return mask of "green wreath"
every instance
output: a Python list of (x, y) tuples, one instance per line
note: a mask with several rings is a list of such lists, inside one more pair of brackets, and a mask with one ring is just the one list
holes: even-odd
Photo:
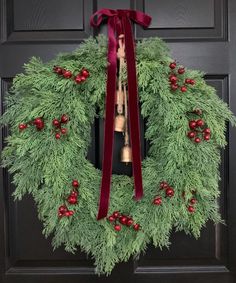
[[(13, 175), (13, 182), (16, 188), (14, 194), (15, 199), (19, 200), (27, 193), (32, 195), (37, 205), (39, 218), (43, 223), (45, 236), (54, 235), (52, 242), (54, 249), (63, 244), (67, 252), (75, 252), (78, 246), (95, 259), (96, 272), (109, 274), (117, 262), (128, 260), (131, 255), (136, 255), (145, 250), (150, 243), (160, 248), (170, 245), (169, 238), (173, 229), (199, 237), (201, 229), (209, 219), (218, 224), (221, 219), (218, 210), (217, 199), (219, 195), (218, 184), (219, 178), (220, 148), (226, 145), (225, 133), (227, 120), (235, 125), (235, 119), (225, 103), (218, 98), (214, 88), (206, 85), (201, 72), (178, 68), (169, 56), (167, 47), (162, 40), (155, 38), (139, 41), (136, 48), (139, 95), (141, 103), (141, 113), (148, 123), (145, 135), (150, 144), (148, 155), (142, 163), (144, 191), (145, 195), (140, 202), (133, 201), (133, 181), (131, 177), (120, 175), (113, 175), (109, 214), (108, 219), (96, 221), (101, 173), (86, 157), (91, 140), (91, 126), (96, 116), (96, 108), (100, 109), (99, 115), (103, 116), (105, 93), (107, 58), (107, 40), (102, 36), (95, 39), (90, 38), (72, 53), (58, 55), (56, 59), (44, 64), (40, 59), (34, 58), (25, 66), (25, 73), (17, 75), (6, 99), (7, 108), (1, 119), (1, 123), (10, 125), (10, 134), (7, 138), (7, 145), (3, 151), (3, 166), (9, 168), (9, 173)], [(83, 72), (85, 76), (79, 81), (73, 81), (70, 76)], [(179, 88), (174, 80), (172, 72), (178, 78)], [(60, 75), (61, 70), (59, 66), (64, 67), (64, 75)], [(65, 125), (59, 129), (58, 123)]]

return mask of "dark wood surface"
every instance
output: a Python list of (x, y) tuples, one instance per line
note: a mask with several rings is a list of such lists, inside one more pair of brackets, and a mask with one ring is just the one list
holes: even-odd
[[(3, 111), (3, 98), (15, 74), (22, 71), (22, 66), (32, 55), (41, 57), (45, 61), (51, 59), (59, 52), (74, 50), (82, 40), (99, 32), (106, 33), (106, 26), (95, 32), (89, 25), (89, 18), (93, 11), (102, 8), (125, 8), (138, 9), (149, 13), (153, 18), (151, 27), (147, 31), (135, 26), (135, 35), (137, 39), (153, 36), (160, 36), (168, 42), (173, 57), (188, 67), (204, 70), (208, 83), (217, 88), (218, 95), (230, 104), (230, 108), (236, 113), (236, 58), (235, 54), (236, 38), (236, 0), (130, 0), (113, 1), (109, 0), (72, 0), (68, 1), (56, 0), (0, 0), (1, 17), (0, 26), (0, 53), (1, 111)], [(80, 251), (74, 255), (68, 254), (61, 248), (53, 252), (49, 239), (45, 240), (41, 233), (43, 225), (38, 221), (35, 206), (30, 197), (25, 197), (22, 202), (13, 202), (11, 194), (14, 189), (10, 182), (10, 177), (4, 169), (0, 171), (1, 186), (0, 191), (0, 283), (40, 283), (81, 282), (85, 283), (112, 282), (128, 282), (147, 283), (151, 282), (172, 283), (176, 282), (229, 283), (236, 282), (236, 189), (235, 161), (236, 157), (236, 131), (229, 128), (228, 135), (229, 145), (222, 154), (221, 179), (220, 189), (222, 193), (220, 200), (222, 214), (228, 224), (214, 226), (209, 222), (198, 241), (182, 233), (173, 233), (171, 238), (172, 244), (169, 250), (165, 249), (161, 251), (150, 246), (146, 254), (137, 259), (118, 265), (110, 277), (98, 277), (94, 274), (93, 261)], [(93, 143), (89, 153), (89, 158), (97, 167), (101, 167), (101, 158), (103, 127), (102, 121), (96, 121), (92, 130)], [(131, 168), (119, 165), (118, 155), (114, 155), (114, 173), (131, 173)], [(145, 157), (147, 147), (143, 135), (146, 124), (142, 121), (142, 153)], [(3, 137), (7, 135), (4, 129), (1, 138), (1, 146), (3, 146)], [(116, 147), (121, 141), (116, 135)]]

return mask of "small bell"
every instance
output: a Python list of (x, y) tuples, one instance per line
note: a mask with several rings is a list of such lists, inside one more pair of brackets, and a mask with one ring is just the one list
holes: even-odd
[(115, 117), (115, 121), (114, 130), (117, 132), (124, 132), (125, 126), (125, 120), (126, 120), (124, 115), (120, 114), (119, 114)]
[(129, 145), (125, 145), (121, 150), (121, 162), (129, 163), (132, 162), (132, 154), (131, 147)]

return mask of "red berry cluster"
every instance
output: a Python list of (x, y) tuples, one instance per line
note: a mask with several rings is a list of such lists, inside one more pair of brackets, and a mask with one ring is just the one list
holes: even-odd
[(27, 123), (23, 123), (19, 124), (18, 129), (19, 127), (20, 132), (21, 131), (27, 128), (29, 124), (30, 125), (31, 125), (35, 126), (38, 131), (41, 131), (44, 127), (45, 125), (43, 119), (40, 117), (35, 118), (34, 120)]
[(160, 189), (163, 190), (164, 188), (166, 196), (167, 197), (173, 197), (174, 195), (174, 190), (166, 181), (162, 181), (160, 184)]
[(188, 207), (188, 211), (191, 213), (195, 212), (195, 207), (194, 206), (197, 202), (196, 198), (191, 198), (190, 201), (190, 205)]
[(134, 223), (134, 221), (131, 217), (124, 214), (120, 214), (120, 212), (118, 211), (114, 211), (113, 214), (108, 217), (109, 222), (114, 223), (114, 228), (116, 231), (120, 231), (122, 227), (120, 224), (121, 224), (128, 227), (134, 227), (132, 228), (136, 231), (139, 231), (141, 228), (140, 224)]
[(74, 76), (72, 72), (63, 68), (58, 66), (54, 66), (53, 69), (54, 72), (61, 76), (62, 76), (67, 79), (72, 79), (78, 84), (82, 83), (82, 82), (86, 81), (86, 80), (89, 76), (89, 71), (87, 69), (83, 68), (80, 72), (80, 73)]
[[(195, 143), (200, 143), (202, 140), (209, 141), (211, 136), (211, 132), (210, 128), (206, 127), (205, 122), (203, 119), (199, 118), (199, 119), (190, 120), (189, 122), (189, 126), (190, 130), (187, 134), (187, 136), (191, 139), (193, 139)], [(197, 116), (201, 115), (202, 111), (201, 110), (197, 110), (197, 112), (195, 111), (192, 113), (199, 115)]]
[(61, 134), (65, 135), (67, 133), (67, 129), (64, 127), (62, 127), (62, 124), (67, 124), (69, 120), (69, 117), (65, 114), (63, 114), (60, 119), (53, 119), (52, 123), (56, 130), (55, 137), (56, 139), (60, 139), (61, 138)]
[(64, 216), (68, 217), (72, 216), (74, 213), (74, 211), (73, 210), (69, 210), (67, 206), (65, 205), (61, 205), (58, 209), (58, 215), (61, 219), (61, 217), (66, 217)]
[(73, 180), (72, 182), (72, 186), (73, 188), (70, 193), (70, 194), (67, 199), (68, 203), (73, 205), (76, 204), (77, 204), (78, 198), (78, 192), (79, 182), (77, 180)]
[(162, 204), (162, 197), (160, 196), (156, 196), (153, 201), (154, 206), (155, 205), (159, 205), (158, 206)]
[(89, 74), (88, 70), (84, 69), (82, 69), (80, 73), (76, 75), (74, 79), (77, 84), (83, 83), (89, 76)]
[[(185, 72), (185, 68), (183, 67), (178, 67), (178, 69), (176, 68), (177, 66), (176, 62), (173, 62), (169, 64), (169, 68), (171, 69), (169, 76), (170, 87), (172, 91), (177, 91), (175, 90), (180, 89), (181, 92), (186, 92), (187, 90), (187, 84), (193, 85), (195, 84), (195, 80), (188, 78), (184, 79), (179, 76), (183, 75)], [(178, 82), (182, 84), (180, 86), (178, 83)]]
[[(74, 205), (77, 204), (78, 200), (78, 192), (79, 182), (77, 180), (73, 180), (72, 183), (73, 188), (70, 193), (71, 194), (67, 197), (67, 201), (70, 205)], [(67, 216), (71, 216), (75, 213), (74, 212), (73, 210), (69, 210), (67, 206), (65, 205), (61, 205), (58, 209), (58, 216), (60, 217)]]
[[(163, 190), (164, 188), (165, 192), (165, 197), (173, 197), (174, 195), (174, 189), (171, 187), (169, 185), (166, 181), (162, 181), (160, 184), (160, 189)], [(153, 200), (153, 204), (157, 206), (160, 206), (162, 203), (162, 197), (159, 195), (157, 195)]]
[[(194, 206), (197, 202), (197, 201), (196, 197), (192, 197), (189, 202), (189, 204), (187, 208), (190, 213), (194, 213), (195, 211), (195, 206)], [(182, 195), (185, 200), (185, 193), (184, 191)], [(195, 194), (196, 192), (194, 191), (191, 193)]]

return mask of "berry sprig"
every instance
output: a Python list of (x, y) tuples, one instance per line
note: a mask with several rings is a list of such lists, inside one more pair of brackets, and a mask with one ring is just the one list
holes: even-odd
[[(190, 213), (194, 213), (195, 211), (195, 206), (197, 202), (196, 196), (192, 196), (190, 200), (189, 201), (189, 205), (188, 203), (187, 209)], [(183, 190), (182, 196), (185, 201), (185, 193)], [(192, 194), (195, 195), (196, 193), (196, 191), (192, 191)]]
[(83, 68), (79, 73), (74, 76), (72, 72), (63, 68), (58, 66), (54, 66), (53, 69), (54, 72), (60, 76), (62, 76), (67, 79), (72, 79), (76, 82), (74, 83), (80, 84), (86, 81), (86, 80), (89, 76), (89, 71), (87, 69)]
[(26, 129), (26, 127), (27, 129), (29, 125), (31, 125), (35, 126), (38, 131), (41, 131), (44, 127), (45, 125), (43, 119), (44, 118), (38, 117), (36, 118), (32, 121), (25, 123), (20, 123), (18, 126), (19, 130), (22, 131)]
[[(186, 84), (193, 85), (195, 84), (195, 80), (190, 78), (182, 79), (182, 77), (181, 77), (185, 72), (185, 68), (183, 67), (178, 67), (177, 69), (177, 64), (176, 62), (172, 62), (169, 65), (170, 70), (171, 68), (171, 73), (170, 71), (169, 76), (170, 87), (172, 91), (177, 91), (175, 90), (180, 89), (181, 92), (186, 92), (188, 89)], [(181, 84), (181, 85), (179, 84), (180, 82)]]
[(62, 124), (67, 124), (69, 120), (69, 116), (68, 116), (65, 114), (63, 114), (60, 119), (53, 119), (52, 123), (55, 128), (56, 131), (55, 136), (56, 139), (60, 139), (61, 138), (61, 134), (64, 135), (68, 134), (67, 133), (67, 128), (63, 127), (62, 128)]
[[(196, 143), (200, 143), (202, 140), (209, 141), (211, 137), (211, 131), (209, 127), (207, 127), (205, 121), (201, 118), (197, 118), (199, 119), (190, 120), (189, 123), (189, 127), (190, 131), (186, 135)], [(191, 113), (193, 113), (199, 116), (202, 115), (202, 111), (199, 109), (198, 109)]]
[(74, 215), (74, 211), (73, 210), (69, 210), (67, 206), (65, 205), (61, 205), (58, 209), (58, 217), (69, 217), (73, 215)]
[(160, 189), (163, 190), (164, 188), (165, 192), (166, 197), (173, 197), (174, 195), (174, 190), (166, 181), (162, 181), (160, 184)]
[(118, 211), (114, 211), (113, 214), (108, 217), (108, 221), (114, 224), (114, 227), (115, 231), (120, 231), (122, 228), (121, 224), (127, 227), (132, 227), (135, 231), (139, 231), (141, 228), (140, 224), (136, 223), (134, 223), (134, 221), (131, 216), (128, 216), (124, 214), (122, 214)]
[[(74, 205), (78, 203), (78, 192), (79, 184), (78, 180), (73, 180), (72, 183), (72, 187), (73, 187), (69, 195), (66, 200), (67, 201), (69, 205)], [(68, 209), (67, 205), (63, 204), (58, 209), (58, 215), (60, 218), (64, 216), (68, 216), (67, 217), (74, 215), (74, 211)]]
[(190, 205), (188, 207), (188, 211), (191, 213), (195, 212), (195, 206), (194, 206), (197, 202), (196, 198), (191, 198), (190, 201)]
[[(165, 197), (169, 197), (170, 198), (174, 196), (174, 190), (166, 181), (162, 181), (160, 184), (160, 190), (164, 190), (165, 192)], [(158, 206), (162, 205), (163, 200), (161, 195), (156, 195), (152, 202), (154, 206), (155, 205)]]
[(82, 69), (80, 73), (76, 75), (74, 79), (77, 84), (83, 83), (89, 76), (89, 74), (88, 70), (84, 69)]
[(68, 203), (72, 205), (77, 204), (78, 200), (78, 192), (79, 182), (77, 180), (73, 180), (72, 182), (72, 186), (73, 188), (70, 193), (70, 194), (67, 199)]

